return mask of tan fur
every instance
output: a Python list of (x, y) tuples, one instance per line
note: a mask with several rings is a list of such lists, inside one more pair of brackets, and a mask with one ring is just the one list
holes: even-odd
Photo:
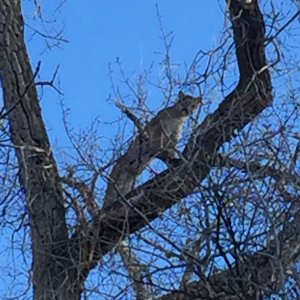
[(183, 94), (181, 91), (178, 96), (178, 101), (172, 106), (162, 110), (146, 125), (144, 130), (146, 138), (143, 141), (140, 136), (136, 138), (130, 146), (128, 152), (132, 151), (140, 154), (141, 155), (147, 155), (153, 159), (156, 157), (160, 157), (164, 153), (164, 158), (175, 158), (176, 154), (176, 146), (180, 138), (182, 127), (187, 118), (194, 112), (201, 102), (201, 98), (197, 98)]

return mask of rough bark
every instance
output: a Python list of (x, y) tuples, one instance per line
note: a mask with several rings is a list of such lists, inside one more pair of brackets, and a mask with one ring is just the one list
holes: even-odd
[(42, 117), (37, 93), (34, 80), (40, 68), (39, 64), (33, 74), (24, 41), (24, 22), (21, 14), (20, 1), (0, 0), (0, 72), (7, 118), (9, 119), (12, 143), (14, 145), (19, 164), (19, 179), (26, 195), (26, 204), (30, 219), (33, 257), (33, 284), (35, 299), (79, 299), (78, 292), (73, 284), (76, 280), (73, 263), (67, 250), (68, 242), (68, 236), (66, 224), (62, 190), (59, 180), (58, 172)]

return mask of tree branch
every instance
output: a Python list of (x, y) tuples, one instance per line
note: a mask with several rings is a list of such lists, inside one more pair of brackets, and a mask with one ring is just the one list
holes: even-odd
[[(119, 201), (105, 211), (101, 212), (91, 225), (90, 236), (98, 250), (94, 252), (94, 261), (96, 261), (116, 243), (124, 232), (131, 233), (143, 227), (181, 199), (189, 195), (194, 189), (208, 174), (218, 150), (225, 142), (230, 140), (236, 132), (240, 131), (272, 102), (272, 88), (268, 66), (265, 55), (265, 30), (263, 18), (256, 0), (250, 5), (244, 5), (237, 0), (233, 0), (230, 4), (230, 13), (232, 21), (237, 58), (240, 74), (240, 80), (234, 91), (227, 96), (215, 112), (208, 116), (196, 130), (194, 135), (190, 140), (183, 153), (184, 159), (174, 163), (168, 169), (126, 195), (127, 201)], [(83, 277), (87, 276), (89, 271), (87, 268)], [(79, 238), (75, 235), (74, 240)]]
[[(247, 300), (254, 300), (264, 296), (270, 296), (271, 294), (278, 293), (283, 286), (280, 277), (283, 276), (287, 277), (293, 267), (300, 257), (300, 235), (299, 231), (300, 213), (298, 212), (293, 221), (287, 223), (281, 231), (274, 237), (270, 241), (263, 250), (253, 253), (245, 253), (239, 257), (238, 261), (232, 264), (231, 269), (212, 274), (202, 280), (192, 282), (186, 285), (184, 290), (177, 290), (159, 298), (157, 300), (192, 300), (221, 299), (236, 300), (241, 299), (240, 294), (242, 290), (244, 298), (247, 294)], [(214, 298), (211, 298), (211, 285), (213, 288)], [(278, 250), (277, 240), (280, 240), (280, 247)]]

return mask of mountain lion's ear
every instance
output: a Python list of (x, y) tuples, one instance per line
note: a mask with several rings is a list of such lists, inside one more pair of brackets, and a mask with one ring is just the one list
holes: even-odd
[(181, 91), (179, 91), (178, 96), (178, 100), (181, 101), (185, 96), (185, 94)]

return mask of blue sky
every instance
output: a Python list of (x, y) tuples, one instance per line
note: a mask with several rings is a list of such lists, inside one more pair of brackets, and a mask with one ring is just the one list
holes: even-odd
[[(106, 100), (112, 91), (109, 76), (109, 63), (116, 70), (116, 61), (118, 57), (127, 75), (132, 78), (150, 66), (152, 62), (161, 60), (163, 48), (156, 9), (157, 3), (163, 21), (165, 32), (174, 32), (174, 40), (172, 50), (172, 56), (175, 62), (181, 64), (185, 63), (189, 64), (196, 53), (199, 49), (207, 50), (217, 43), (220, 31), (223, 27), (224, 18), (218, 1), (202, 1), (200, 8), (198, 0), (189, 1), (188, 5), (183, 1), (176, 0), (156, 1), (151, 0), (143, 1), (134, 0), (126, 1), (109, 1), (90, 0), (86, 1), (67, 1), (54, 27), (58, 29), (64, 26), (63, 35), (69, 42), (51, 50), (46, 50), (44, 41), (38, 36), (32, 39), (28, 29), (29, 50), (34, 67), (40, 59), (42, 63), (41, 80), (49, 80), (56, 67), (60, 63), (59, 79), (62, 91), (64, 92), (63, 101), (71, 110), (69, 120), (76, 130), (89, 125), (92, 119), (99, 116), (101, 121), (112, 121), (118, 113), (117, 109)], [(62, 125), (61, 109), (58, 103), (60, 98), (54, 91), (48, 88), (45, 92), (41, 103), (51, 138), (58, 141), (61, 146), (66, 142)], [(148, 101), (155, 107), (159, 107), (162, 101), (159, 97), (151, 97), (151, 91)], [(46, 17), (51, 16), (52, 8), (47, 7), (49, 1), (44, 1), (43, 8)], [(110, 134), (110, 127), (103, 126), (103, 135)], [(156, 68), (153, 75), (154, 80), (158, 79), (160, 70)], [(29, 21), (31, 25), (41, 29), (39, 22)], [(32, 13), (32, 6), (25, 8), (29, 18)]]

